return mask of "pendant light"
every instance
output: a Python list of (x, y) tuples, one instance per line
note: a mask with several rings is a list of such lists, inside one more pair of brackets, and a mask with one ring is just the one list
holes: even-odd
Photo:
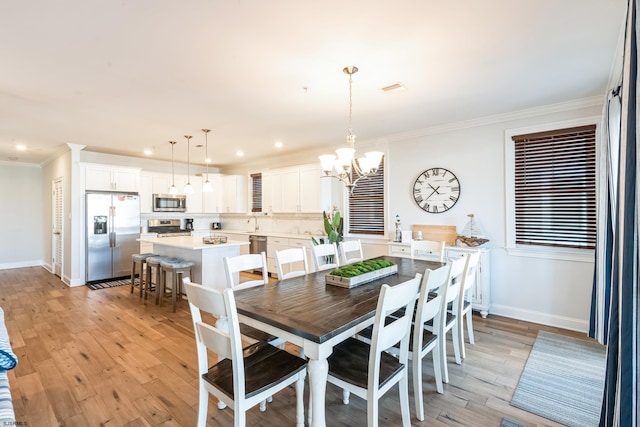
[(212, 185), (209, 180), (208, 169), (208, 165), (211, 161), (208, 155), (208, 140), (207, 136), (210, 131), (210, 129), (202, 129), (205, 135), (205, 155), (206, 175), (206, 179), (203, 185), (202, 191), (205, 192), (212, 192), (213, 190)]
[(184, 189), (184, 193), (187, 194), (192, 194), (193, 192), (193, 188), (190, 182), (190, 139), (193, 137), (190, 135), (187, 135), (183, 136), (187, 139), (188, 153), (188, 167), (187, 178), (187, 182)]
[[(348, 146), (336, 150), (337, 156), (332, 154), (319, 156), (321, 167), (324, 173), (323, 177), (331, 177), (336, 178), (344, 183), (350, 194), (352, 194), (353, 190), (360, 179), (366, 178), (377, 173), (380, 164), (383, 157), (383, 152), (367, 152), (362, 158), (355, 159), (355, 136), (352, 129), (352, 84), (353, 76), (359, 69), (354, 66), (347, 66), (342, 71), (349, 76), (349, 127), (346, 141)], [(335, 169), (336, 175), (332, 174)]]
[(168, 141), (171, 145), (171, 155), (172, 175), (172, 184), (169, 190), (169, 194), (173, 195), (177, 194), (177, 189), (175, 185), (174, 164), (174, 145), (177, 143), (174, 141)]

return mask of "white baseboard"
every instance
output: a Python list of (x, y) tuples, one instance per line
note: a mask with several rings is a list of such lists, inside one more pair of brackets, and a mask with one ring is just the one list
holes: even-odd
[(40, 260), (35, 260), (33, 261), (29, 261), (13, 262), (0, 264), (0, 270), (10, 269), (21, 268), (38, 266), (42, 266), (43, 262)]
[(588, 332), (589, 326), (588, 320), (572, 318), (554, 315), (547, 313), (523, 309), (502, 305), (492, 304), (491, 306), (490, 315), (494, 314), (507, 317), (530, 322), (581, 332)]

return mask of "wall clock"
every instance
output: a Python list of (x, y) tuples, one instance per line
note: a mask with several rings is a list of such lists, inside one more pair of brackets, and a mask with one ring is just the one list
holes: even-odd
[(442, 168), (432, 168), (426, 170), (419, 175), (414, 184), (413, 191), (413, 195), (414, 199), (420, 208), (429, 213), (441, 213), (450, 209), (455, 205), (459, 198), (460, 192), (460, 185), (456, 176), (449, 170)]

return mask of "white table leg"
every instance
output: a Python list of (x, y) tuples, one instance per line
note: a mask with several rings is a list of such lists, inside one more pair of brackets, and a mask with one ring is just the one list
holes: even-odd
[(326, 427), (325, 414), (325, 401), (326, 387), (328, 372), (328, 363), (326, 359), (310, 359), (307, 368), (309, 375), (310, 389), (312, 404), (312, 427)]

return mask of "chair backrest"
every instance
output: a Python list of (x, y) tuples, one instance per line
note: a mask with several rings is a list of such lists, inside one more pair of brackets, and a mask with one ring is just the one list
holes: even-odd
[[(306, 249), (303, 247), (298, 247), (296, 248), (291, 248), (278, 251), (279, 250), (274, 251), (277, 270), (279, 280), (287, 279), (288, 278), (302, 276), (308, 274), (308, 267), (306, 253)], [(297, 267), (301, 267), (302, 269), (293, 270)]]
[(411, 239), (411, 258), (431, 260), (442, 262), (444, 262), (445, 246), (446, 242), (442, 240), (442, 242), (426, 240), (415, 240)]
[[(408, 358), (408, 349), (410, 330), (415, 305), (422, 275), (418, 273), (414, 278), (392, 287), (385, 284), (381, 288), (377, 306), (372, 335), (368, 372), (369, 390), (373, 390), (379, 388), (379, 370), (382, 352), (400, 342), (399, 360), (406, 366)], [(404, 314), (398, 318), (390, 317), (393, 321), (389, 322), (385, 320), (390, 314), (404, 308)]]
[(455, 313), (461, 313), (464, 306), (464, 302), (468, 291), (474, 285), (476, 278), (476, 273), (479, 266), (480, 256), (480, 252), (477, 250), (465, 255), (466, 260), (464, 269), (462, 273), (460, 291), (459, 297), (457, 301), (457, 307), (458, 311)]
[[(198, 366), (199, 376), (207, 373), (211, 365), (208, 360), (208, 349), (217, 354), (217, 362), (226, 359), (231, 359), (233, 368), (234, 400), (245, 397), (244, 362), (242, 355), (242, 341), (233, 290), (228, 288), (222, 291), (211, 288), (206, 288), (198, 284), (190, 282), (188, 278), (184, 278), (183, 283), (189, 303), (195, 333), (198, 358)], [(218, 320), (215, 325), (203, 321), (201, 311), (208, 313)]]
[(315, 271), (320, 271), (329, 269), (333, 269), (339, 267), (339, 263), (337, 245), (334, 243), (327, 243), (325, 244), (313, 245), (311, 246)]
[(447, 280), (447, 285), (446, 289), (443, 289), (443, 303), (445, 306), (456, 299), (459, 295), (462, 284), (463, 274), (467, 259), (467, 255), (466, 254), (454, 259), (449, 260), (448, 264), (450, 267), (449, 276)]
[(341, 264), (344, 265), (363, 261), (364, 257), (361, 242), (360, 240), (350, 240), (348, 241), (341, 241), (339, 244), (339, 248), (341, 256)]
[[(258, 254), (244, 254), (232, 257), (226, 257), (223, 259), (227, 281), (227, 287), (235, 289), (243, 289), (259, 285), (263, 285), (268, 283), (268, 272), (265, 252)], [(253, 271), (258, 269), (262, 269), (262, 280), (247, 280), (243, 282), (238, 273), (243, 272)]]
[[(436, 316), (442, 308), (442, 300), (446, 298), (446, 292), (449, 280), (451, 265), (448, 264), (434, 270), (427, 269), (423, 277), (419, 296), (417, 304), (416, 316), (414, 321), (415, 325), (422, 325), (428, 321), (434, 319), (433, 329), (437, 332), (441, 318)], [(421, 348), (421, 344), (422, 334), (414, 333), (414, 341), (413, 348), (417, 349)], [(439, 292), (436, 297), (430, 298), (428, 294), (437, 289)]]

